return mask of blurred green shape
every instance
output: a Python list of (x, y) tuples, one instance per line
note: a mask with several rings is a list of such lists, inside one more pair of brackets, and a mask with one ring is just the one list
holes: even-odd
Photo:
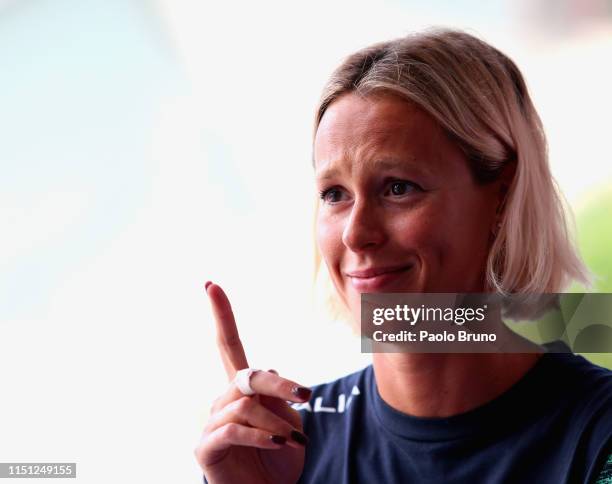
[[(577, 240), (581, 255), (594, 276), (593, 286), (590, 292), (612, 293), (612, 183), (608, 183), (600, 189), (590, 194), (576, 211)], [(612, 353), (585, 353), (584, 356), (594, 363), (612, 369)], [(570, 291), (585, 290), (577, 285), (573, 285)]]

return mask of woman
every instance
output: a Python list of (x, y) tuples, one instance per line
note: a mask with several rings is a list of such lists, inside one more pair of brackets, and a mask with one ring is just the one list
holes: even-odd
[[(502, 52), (463, 32), (437, 30), (371, 46), (348, 57), (326, 85), (316, 116), (313, 159), (320, 199), (316, 222), (317, 245), (342, 306), (359, 322), (361, 293), (467, 293), (488, 292), (515, 294), (560, 292), (570, 280), (587, 281), (588, 275), (567, 236), (563, 212), (548, 166), (543, 129), (518, 68)], [(372, 366), (311, 391), (270, 371), (241, 370), (249, 368), (227, 298), (218, 285), (206, 283), (217, 325), (219, 346), (231, 386), (215, 403), (196, 456), (210, 483), (379, 482), (590, 482), (603, 470), (612, 432), (612, 373), (574, 354), (550, 354), (545, 346), (526, 353), (374, 353)]]

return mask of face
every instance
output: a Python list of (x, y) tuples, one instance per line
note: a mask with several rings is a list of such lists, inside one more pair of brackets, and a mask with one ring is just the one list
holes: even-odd
[(317, 217), (317, 242), (339, 295), (354, 315), (359, 314), (361, 292), (484, 292), (485, 267), (501, 191), (498, 182), (481, 185), (473, 181), (465, 155), (447, 136), (435, 120), (416, 105), (388, 93), (364, 97), (348, 92), (333, 102), (324, 114), (316, 134), (314, 146), (316, 181), (321, 197)]

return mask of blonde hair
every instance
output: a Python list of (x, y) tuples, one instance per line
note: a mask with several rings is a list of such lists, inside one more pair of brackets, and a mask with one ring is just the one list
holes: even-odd
[[(553, 293), (563, 291), (572, 279), (588, 285), (590, 280), (589, 272), (580, 258), (568, 232), (563, 201), (549, 170), (546, 138), (541, 121), (531, 101), (522, 74), (511, 59), (483, 41), (464, 32), (452, 30), (432, 30), (373, 45), (350, 55), (335, 71), (325, 86), (316, 114), (314, 134), (328, 106), (344, 93), (355, 92), (364, 96), (377, 91), (389, 92), (415, 103), (435, 118), (466, 155), (476, 181), (484, 183), (497, 179), (509, 164), (514, 164), (514, 175), (501, 210), (500, 224), (488, 256), (485, 282), (487, 290), (505, 294)], [(323, 263), (315, 243), (316, 274)]]

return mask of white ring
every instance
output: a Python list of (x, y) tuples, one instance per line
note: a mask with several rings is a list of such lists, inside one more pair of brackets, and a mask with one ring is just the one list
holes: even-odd
[(257, 369), (248, 368), (237, 371), (236, 375), (234, 379), (234, 383), (238, 389), (243, 395), (248, 396), (254, 395), (255, 393), (250, 384), (250, 379), (253, 374), (261, 370)]

